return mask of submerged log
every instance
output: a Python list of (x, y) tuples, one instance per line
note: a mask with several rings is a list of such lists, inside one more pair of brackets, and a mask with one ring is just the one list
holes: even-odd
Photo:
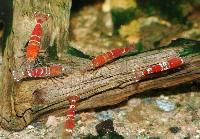
[[(20, 49), (24, 46), (34, 24), (31, 20), (31, 14), (21, 14), (35, 9), (22, 11), (18, 8), (14, 8), (14, 16), (12, 29), (13, 31), (9, 36), (4, 54), (3, 73), (3, 81), (2, 90), (0, 98), (0, 123), (3, 128), (13, 130), (20, 130), (24, 128), (34, 120), (40, 116), (45, 114), (48, 112), (69, 107), (68, 106), (67, 96), (72, 95), (77, 95), (81, 98), (78, 104), (78, 110), (81, 110), (116, 104), (126, 99), (130, 96), (150, 89), (163, 88), (174, 86), (200, 78), (200, 72), (199, 68), (200, 64), (200, 55), (191, 55), (184, 58), (184, 65), (177, 69), (165, 72), (156, 77), (153, 75), (146, 78), (136, 83), (135, 75), (136, 71), (141, 71), (150, 65), (152, 65), (163, 61), (176, 54), (184, 48), (180, 47), (177, 47), (151, 51), (133, 56), (123, 58), (94, 70), (86, 70), (90, 64), (90, 61), (83, 59), (72, 58), (77, 60), (75, 66), (74, 63), (68, 63), (68, 60), (64, 61), (62, 65), (68, 69), (62, 78), (29, 79), (23, 80), (20, 82), (14, 82), (13, 78), (10, 71), (15, 67), (20, 68), (20, 66), (24, 61), (17, 57), (22, 53)], [(66, 27), (64, 21), (69, 19), (62, 13), (67, 10), (66, 7), (70, 7), (70, 1), (56, 0), (52, 2), (46, 1), (43, 3), (52, 15), (51, 22), (46, 23), (44, 34), (44, 38), (43, 46), (49, 44), (53, 41), (57, 40), (58, 53), (62, 53), (62, 47), (67, 41), (65, 32), (61, 31)], [(40, 5), (28, 2), (27, 2), (25, 6), (30, 7), (40, 8), (42, 4)], [(64, 5), (64, 9), (61, 8), (62, 12), (55, 10), (58, 8), (51, 8), (54, 2), (60, 8)], [(20, 0), (14, 0), (14, 7), (19, 5)], [(64, 18), (61, 23), (56, 20), (60, 18)], [(49, 12), (43, 9), (39, 9), (45, 12)], [(24, 26), (30, 22), (30, 26)], [(63, 38), (63, 42), (59, 40)], [(46, 26), (48, 26), (48, 31), (46, 27)]]
[[(184, 58), (185, 64), (181, 67), (175, 70), (164, 72), (156, 78), (154, 76), (145, 78), (139, 82), (135, 82), (135, 71), (144, 69), (148, 65), (158, 63), (168, 58), (183, 48), (171, 48), (161, 51), (163, 52), (157, 50), (144, 53), (134, 56), (121, 59), (95, 70), (92, 70), (83, 72), (83, 67), (79, 65), (73, 69), (63, 77), (56, 80), (52, 79), (25, 80), (18, 83), (14, 83), (13, 89), (11, 94), (7, 94), (7, 99), (13, 104), (11, 105), (4, 106), (4, 110), (1, 114), (2, 118), (1, 125), (7, 128), (17, 130), (21, 129), (28, 125), (34, 119), (50, 111), (66, 108), (68, 107), (67, 97), (70, 95), (77, 95), (81, 97), (81, 99), (78, 104), (78, 110), (81, 110), (116, 104), (126, 99), (131, 95), (151, 89), (170, 87), (191, 81), (200, 78), (200, 72), (199, 68), (200, 64), (200, 56), (196, 55), (192, 55)], [(86, 63), (89, 61), (82, 61)], [(9, 116), (5, 114), (11, 114)]]

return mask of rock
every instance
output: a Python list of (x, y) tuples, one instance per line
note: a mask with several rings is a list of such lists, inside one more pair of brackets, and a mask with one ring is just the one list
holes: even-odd
[(175, 134), (181, 131), (181, 128), (179, 127), (171, 127), (169, 128), (170, 132)]
[(133, 98), (128, 101), (128, 106), (131, 107), (136, 107), (140, 105), (141, 103), (141, 99)]
[(137, 3), (136, 0), (125, 0), (121, 1), (117, 0), (111, 0), (110, 5), (111, 3), (111, 9), (116, 9), (116, 8), (121, 9), (128, 10), (126, 9), (132, 8), (136, 8), (137, 7)]
[(45, 127), (44, 123), (42, 122), (35, 122), (31, 124), (34, 128), (40, 129), (44, 129)]
[(110, 111), (104, 111), (100, 112), (97, 116), (97, 119), (100, 120), (104, 121), (109, 119), (113, 119), (113, 115), (112, 114)]
[(30, 125), (28, 125), (27, 128), (30, 129), (34, 129), (34, 126)]
[(96, 125), (96, 130), (98, 134), (105, 134), (109, 132), (114, 132), (114, 130), (113, 121), (109, 119), (107, 120), (106, 120)]
[(55, 126), (59, 125), (58, 124), (57, 118), (54, 116), (49, 116), (47, 122), (46, 123), (46, 127)]
[(174, 103), (164, 100), (159, 100), (161, 99), (157, 100), (156, 101), (156, 105), (162, 110), (168, 112), (174, 110), (176, 106), (175, 105)]
[(149, 106), (149, 104), (153, 104), (154, 100), (153, 98), (149, 97), (145, 98), (144, 98), (143, 102), (144, 100), (144, 104), (148, 104)]

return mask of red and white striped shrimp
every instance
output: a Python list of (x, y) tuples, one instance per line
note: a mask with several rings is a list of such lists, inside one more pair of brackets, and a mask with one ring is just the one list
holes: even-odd
[(62, 76), (63, 74), (64, 68), (60, 65), (52, 65), (50, 66), (42, 67), (38, 67), (30, 69), (26, 69), (25, 71), (21, 72), (13, 71), (12, 74), (15, 80), (18, 81), (19, 81), (25, 78), (34, 78), (53, 77)]
[(42, 24), (47, 20), (48, 20), (49, 15), (48, 14), (44, 14), (36, 12), (35, 14), (36, 24), (32, 32), (28, 43), (26, 47), (26, 60), (28, 63), (35, 62), (38, 57), (39, 51), (40, 51), (40, 47), (42, 32)]
[(135, 49), (135, 45), (131, 44), (133, 45), (128, 46), (130, 47), (120, 48), (116, 48), (108, 52), (102, 54), (95, 57), (91, 60), (91, 65), (92, 69), (98, 68), (99, 67), (119, 57), (126, 53), (131, 51), (131, 50)]
[(174, 58), (170, 58), (167, 62), (162, 62), (155, 65), (153, 65), (143, 71), (143, 75), (145, 76), (146, 75), (155, 73), (171, 69), (176, 68), (180, 66), (184, 63), (184, 60), (180, 57), (172, 57)]
[(183, 58), (179, 57), (174, 57), (170, 58), (166, 61), (164, 61), (154, 65), (152, 65), (142, 71), (138, 71), (136, 70), (134, 71), (135, 75), (134, 76), (135, 82), (138, 82), (139, 81), (144, 77), (148, 75), (164, 71), (171, 69), (177, 68), (184, 64), (184, 62)]
[(68, 98), (70, 106), (69, 107), (67, 111), (67, 118), (65, 122), (65, 129), (66, 131), (71, 133), (73, 129), (75, 126), (75, 120), (74, 120), (76, 108), (76, 103), (80, 98), (81, 97), (74, 95), (76, 96), (69, 96)]

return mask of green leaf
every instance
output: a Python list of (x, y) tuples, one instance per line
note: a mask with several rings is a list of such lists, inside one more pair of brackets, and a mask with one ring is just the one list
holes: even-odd
[(92, 59), (92, 56), (88, 55), (77, 49), (71, 46), (67, 46), (67, 52), (66, 53), (71, 55), (74, 56), (87, 59)]
[(184, 50), (180, 52), (179, 53), (181, 57), (186, 56), (190, 54), (200, 53), (200, 41), (196, 40), (181, 38), (177, 38), (179, 39), (174, 40), (168, 45), (165, 47), (174, 47), (183, 46), (184, 48)]

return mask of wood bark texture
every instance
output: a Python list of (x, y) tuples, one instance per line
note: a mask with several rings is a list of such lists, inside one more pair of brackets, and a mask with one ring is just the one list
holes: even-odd
[[(17, 90), (15, 89), (16, 85), (14, 81), (10, 71), (15, 69), (20, 70), (22, 65), (24, 61), (24, 53), (22, 50), (26, 44), (30, 37), (32, 31), (35, 25), (34, 12), (38, 12), (49, 13), (50, 17), (47, 22), (42, 25), (43, 29), (43, 34), (41, 46), (44, 49), (49, 46), (56, 44), (57, 48), (58, 56), (61, 58), (63, 54), (64, 47), (63, 46), (68, 43), (68, 31), (70, 12), (71, 4), (71, 0), (27, 0), (12, 0), (10, 6), (12, 7), (13, 13), (12, 23), (5, 23), (11, 26), (5, 27), (10, 28), (11, 32), (7, 35), (4, 53), (2, 69), (2, 76), (3, 74), (1, 85), (0, 84), (1, 89), (0, 96), (1, 100), (0, 105), (0, 112), (1, 116), (0, 121), (2, 126), (8, 129), (19, 130), (25, 127), (27, 124), (25, 119), (16, 113), (13, 106), (15, 105), (15, 94)], [(26, 111), (24, 114), (27, 115)], [(23, 65), (22, 68), (23, 71)]]

